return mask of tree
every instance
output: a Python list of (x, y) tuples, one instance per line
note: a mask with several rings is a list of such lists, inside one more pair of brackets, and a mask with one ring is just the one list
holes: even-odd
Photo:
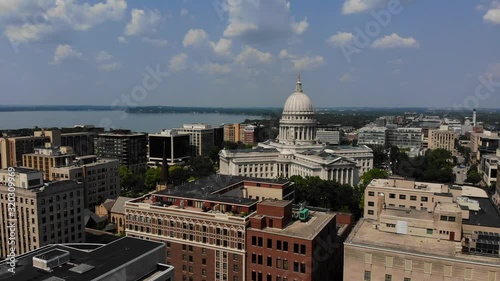
[(180, 166), (173, 166), (169, 168), (169, 171), (170, 179), (173, 185), (175, 186), (179, 185), (187, 180), (188, 176), (187, 170), (184, 167)]
[(477, 165), (472, 165), (469, 169), (467, 173), (467, 176), (465, 182), (471, 183), (474, 184), (478, 184), (482, 179), (481, 174), (479, 173)]
[(129, 189), (130, 188), (133, 176), (133, 173), (129, 170), (127, 166), (125, 166), (121, 165), (119, 171), (121, 188), (125, 189)]
[(198, 177), (198, 178), (203, 177), (205, 177), (215, 173), (214, 165), (210, 158), (208, 157), (198, 156), (196, 157), (191, 159), (190, 164), (191, 172), (191, 176)]
[(359, 186), (363, 188), (363, 191), (370, 182), (374, 179), (387, 179), (389, 176), (388, 171), (379, 169), (377, 167), (366, 172), (360, 177), (360, 181)]
[(155, 189), (157, 184), (161, 181), (161, 173), (162, 169), (160, 168), (151, 168), (146, 171), (145, 176), (144, 184), (148, 191)]

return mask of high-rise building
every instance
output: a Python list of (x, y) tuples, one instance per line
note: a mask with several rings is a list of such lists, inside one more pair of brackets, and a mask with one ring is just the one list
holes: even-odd
[(495, 154), (497, 149), (500, 148), (500, 136), (498, 132), (485, 131), (481, 133), (474, 133), (476, 132), (471, 133), (470, 138), (470, 145), (471, 151), (470, 156), (473, 163), (479, 162), (482, 156), (488, 154)]
[(232, 124), (225, 124), (223, 128), (224, 132), (224, 141), (237, 143), (241, 141), (244, 137), (244, 131), (243, 131), (245, 124), (241, 124), (236, 123)]
[(48, 147), (44, 148), (35, 148), (34, 153), (24, 154), (22, 160), (23, 158), (22, 167), (43, 171), (44, 180), (49, 181), (55, 180), (52, 174), (52, 169), (57, 167), (70, 165), (75, 160), (76, 156), (73, 152), (72, 147)]
[(451, 131), (446, 128), (443, 128), (439, 130), (429, 130), (429, 134), (428, 147), (430, 149), (444, 149), (452, 153), (453, 155), (455, 152), (455, 147), (456, 133), (453, 131)]
[[(46, 280), (59, 281), (63, 280), (82, 281), (94, 280), (99, 281), (109, 280), (152, 281), (174, 281), (174, 268), (164, 264), (165, 254), (165, 244), (128, 237), (124, 237), (108, 244), (82, 243), (77, 245), (73, 244), (52, 244), (30, 252), (16, 258), (16, 264), (13, 269), (7, 260), (0, 263), (0, 278), (7, 281), (32, 280)], [(8, 271), (12, 269), (14, 273)]]
[(126, 235), (130, 236), (165, 242), (167, 246), (166, 254), (167, 264), (173, 265), (176, 269), (176, 279), (181, 280), (245, 280), (246, 250), (246, 229), (249, 223), (249, 216), (256, 211), (257, 203), (268, 198), (284, 199), (288, 200), (294, 198), (294, 192), (293, 183), (283, 180), (268, 180), (214, 175), (194, 182), (188, 183), (129, 201), (125, 202), (126, 222)]
[(46, 143), (50, 142), (50, 138), (43, 136), (20, 136), (18, 137), (0, 137), (0, 168), (5, 169), (9, 167), (14, 167), (22, 165), (22, 158), (23, 154), (33, 153), (35, 150), (35, 148), (44, 147)]
[(464, 186), (418, 182), (400, 179), (376, 179), (367, 186), (365, 193), (365, 218), (360, 220), (345, 243), (344, 280), (497, 280), (500, 274), (498, 259), (500, 255), (500, 247), (498, 240), (500, 233), (500, 215), (485, 191), (479, 188)]
[(295, 175), (304, 176), (317, 176), (325, 180), (335, 180), (342, 184), (357, 185), (361, 172), (357, 162), (350, 157), (345, 157), (341, 155), (337, 155), (335, 150), (318, 143), (316, 125), (315, 113), (310, 99), (303, 91), (302, 83), (299, 76), (294, 92), (290, 95), (285, 103), (280, 123), (278, 140), (269, 140), (260, 143), (253, 149), (222, 150), (219, 154), (219, 169), (221, 174), (230, 175), (247, 176), (263, 178), (288, 178)]
[[(43, 184), (42, 172), (23, 168), (15, 168), (15, 173), (5, 169), (0, 171), (0, 204), (3, 211), (11, 207), (9, 199), (14, 195), (15, 201), (15, 214), (5, 211), (0, 213), (0, 238), (0, 256), (5, 257), (11, 253), (8, 237), (15, 237), (15, 255), (20, 255), (49, 244), (60, 243), (79, 243), (84, 242), (84, 221), (83, 217), (84, 203), (84, 194), (83, 185), (73, 181), (65, 181)], [(8, 183), (11, 177), (15, 181), (15, 191), (9, 190)], [(11, 219), (15, 220), (15, 231), (13, 232), (8, 223)]]
[(202, 123), (195, 124), (185, 124), (180, 128), (176, 130), (181, 133), (186, 133), (190, 134), (191, 138), (190, 137), (191, 152), (192, 156), (208, 156), (213, 146), (214, 148), (214, 128), (210, 125)]
[(93, 210), (95, 206), (103, 202), (107, 199), (116, 199), (120, 193), (120, 179), (119, 170), (120, 164), (118, 159), (102, 159), (95, 156), (84, 156), (82, 157), (77, 157), (75, 161), (67, 165), (62, 165), (51, 169), (50, 177), (54, 180), (70, 180), (82, 183), (84, 188), (84, 202), (85, 208)]
[(318, 142), (321, 143), (332, 145), (337, 145), (340, 143), (341, 135), (341, 131), (336, 129), (326, 128), (322, 128), (318, 127), (317, 129), (316, 136)]
[(118, 131), (114, 131), (107, 133), (98, 134), (95, 138), (95, 142), (94, 148), (97, 156), (104, 158), (119, 159), (121, 165), (128, 167), (131, 171), (137, 171), (146, 169), (147, 163), (147, 135), (140, 133), (132, 133), (129, 131), (122, 130)]
[(158, 134), (149, 134), (149, 165), (160, 167), (162, 163), (164, 149), (166, 149), (166, 157), (169, 165), (177, 164), (185, 162), (189, 160), (191, 154), (190, 143), (191, 134), (187, 133), (182, 133), (175, 129), (171, 130), (165, 130)]
[(399, 128), (394, 125), (388, 125), (386, 131), (387, 137), (386, 141), (388, 145), (395, 146), (399, 148), (422, 148), (423, 134), (421, 128), (413, 128), (401, 127)]

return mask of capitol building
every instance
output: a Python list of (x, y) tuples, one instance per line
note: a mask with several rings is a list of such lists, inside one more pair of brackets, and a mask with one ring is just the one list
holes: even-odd
[(220, 158), (220, 174), (264, 178), (288, 178), (295, 175), (305, 176), (317, 176), (324, 180), (335, 180), (340, 183), (354, 185), (358, 184), (360, 175), (373, 168), (373, 152), (368, 146), (328, 146), (317, 142), (316, 133), (317, 122), (311, 100), (303, 91), (302, 83), (299, 76), (294, 93), (288, 97), (280, 120), (279, 133), (277, 140), (268, 140), (251, 149), (221, 150), (219, 154)]

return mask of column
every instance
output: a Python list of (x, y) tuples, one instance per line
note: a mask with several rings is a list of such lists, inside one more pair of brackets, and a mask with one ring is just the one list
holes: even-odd
[(338, 183), (339, 181), (340, 183), (339, 178), (339, 169), (335, 169), (335, 174), (336, 172), (335, 179)]
[(350, 179), (351, 185), (355, 185), (353, 184), (354, 176), (354, 169), (351, 169), (351, 178)]
[(341, 183), (339, 184), (343, 184), (344, 178), (344, 169), (341, 169), (340, 174), (341, 174), (341, 178), (339, 182)]

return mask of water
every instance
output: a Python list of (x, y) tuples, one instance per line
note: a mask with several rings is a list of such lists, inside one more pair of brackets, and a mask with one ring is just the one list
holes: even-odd
[(163, 129), (169, 129), (179, 127), (186, 123), (205, 123), (218, 126), (224, 123), (240, 123), (247, 119), (258, 119), (262, 117), (256, 116), (222, 114), (208, 113), (210, 114), (183, 113), (161, 114), (127, 114), (117, 111), (24, 111), (20, 112), (0, 112), (0, 130), (7, 129), (32, 128), (36, 126), (41, 127), (72, 127), (77, 124), (82, 125), (94, 125), (108, 128), (123, 129), (129, 129), (133, 131), (152, 133), (159, 132)]

